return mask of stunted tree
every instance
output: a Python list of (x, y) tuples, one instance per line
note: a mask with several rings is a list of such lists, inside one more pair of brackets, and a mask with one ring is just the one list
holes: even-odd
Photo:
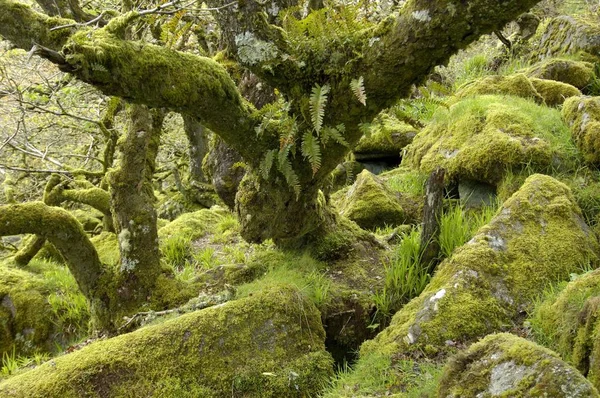
[[(224, 66), (213, 59), (155, 45), (145, 40), (130, 40), (129, 28), (153, 14), (178, 11), (178, 2), (167, 3), (152, 10), (131, 11), (114, 17), (103, 26), (42, 14), (15, 0), (0, 0), (0, 34), (17, 46), (34, 52), (108, 95), (119, 97), (134, 104), (132, 124), (125, 140), (129, 157), (110, 178), (115, 226), (120, 237), (123, 259), (117, 280), (147, 281), (147, 287), (134, 295), (142, 297), (160, 273), (158, 262), (152, 258), (157, 252), (138, 254), (155, 236), (155, 217), (146, 196), (141, 195), (148, 174), (140, 173), (152, 166), (152, 130), (158, 115), (146, 108), (175, 110), (211, 130), (242, 156), (248, 168), (236, 195), (236, 209), (244, 239), (257, 243), (269, 238), (282, 247), (294, 247), (327, 240), (328, 235), (335, 232), (338, 241), (355, 239), (355, 228), (340, 219), (320, 193), (330, 174), (362, 137), (362, 130), (378, 113), (409, 93), (411, 86), (421, 83), (433, 69), (483, 34), (496, 31), (540, 0), (410, 0), (377, 19), (362, 12), (360, 7), (311, 2), (310, 11), (303, 11), (303, 3), (296, 0), (245, 1), (210, 0), (206, 2), (220, 28), (221, 39), (226, 45), (227, 56), (277, 90), (279, 99), (259, 110), (245, 100)], [(12, 220), (17, 211), (22, 220), (54, 214), (52, 208), (23, 204), (0, 209), (1, 220)], [(61, 249), (61, 244), (43, 222), (18, 222), (9, 227), (2, 223), (0, 234), (28, 232), (44, 235)], [(77, 268), (89, 266), (74, 260), (69, 265), (83, 290), (93, 302), (101, 290), (104, 300), (125, 300), (100, 289), (83, 287), (91, 278)], [(118, 220), (119, 208), (124, 209), (128, 219)], [(138, 233), (124, 227), (132, 222)], [(104, 303), (111, 308), (118, 304)]]

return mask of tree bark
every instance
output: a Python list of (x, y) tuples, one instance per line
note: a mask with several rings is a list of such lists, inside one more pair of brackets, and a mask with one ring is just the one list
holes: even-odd
[(439, 236), (440, 232), (440, 223), (443, 207), (444, 184), (445, 170), (441, 168), (437, 168), (430, 175), (426, 183), (426, 189), (425, 202), (423, 212), (423, 219), (420, 242), (421, 252), (421, 264), (432, 271), (436, 264), (436, 260), (438, 259), (440, 250)]
[(157, 217), (154, 205), (155, 200), (152, 187), (152, 181), (164, 113), (138, 105), (131, 105), (128, 112), (129, 124), (123, 141), (120, 145), (121, 156), (118, 168), (108, 174), (110, 189), (112, 212), (120, 250), (120, 264), (119, 275), (121, 280), (119, 292), (120, 300), (136, 303), (141, 303), (151, 296), (153, 287), (162, 271), (160, 265), (160, 253), (158, 248)]

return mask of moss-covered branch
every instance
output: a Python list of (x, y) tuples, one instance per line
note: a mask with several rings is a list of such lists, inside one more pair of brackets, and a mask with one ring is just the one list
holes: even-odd
[(94, 247), (83, 230), (79, 222), (67, 211), (58, 207), (48, 206), (41, 202), (33, 202), (29, 203), (0, 206), (0, 236), (24, 234), (36, 234), (50, 241), (59, 251), (63, 256), (71, 272), (75, 278), (83, 294), (91, 301), (98, 289), (98, 284), (104, 270), (97, 253)]
[(72, 24), (76, 21), (58, 17), (52, 17), (36, 12), (26, 5), (17, 1), (9, 0), (0, 0), (0, 35), (22, 49), (29, 50), (34, 43), (56, 50), (60, 49), (66, 42), (73, 32), (72, 28), (50, 31), (54, 27), (68, 24)]

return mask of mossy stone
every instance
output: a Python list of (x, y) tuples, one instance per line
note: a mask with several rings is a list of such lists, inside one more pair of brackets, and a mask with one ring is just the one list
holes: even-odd
[(554, 107), (563, 104), (566, 99), (581, 95), (580, 90), (569, 84), (553, 80), (540, 79), (536, 78), (530, 78), (531, 83), (544, 100), (544, 102), (547, 106)]
[(521, 98), (506, 96), (477, 96), (463, 99), (447, 109), (441, 109), (434, 116), (430, 124), (415, 137), (412, 144), (407, 147), (402, 167), (415, 169), (425, 173), (431, 173), (436, 167), (444, 167), (448, 180), (467, 179), (497, 185), (510, 170), (518, 170), (526, 166), (531, 170), (542, 172), (551, 169), (571, 169), (577, 158), (577, 150), (570, 141), (568, 128), (561, 118), (560, 112)]
[(451, 359), (445, 368), (439, 384), (437, 396), (441, 398), (518, 397), (588, 398), (600, 397), (598, 391), (574, 368), (561, 360), (557, 354), (532, 342), (508, 333), (501, 333), (488, 336), (468, 349)]
[(589, 84), (595, 76), (593, 63), (569, 59), (551, 58), (534, 65), (525, 72), (531, 78), (536, 78), (548, 80), (553, 80), (565, 83), (575, 87), (581, 90)]
[(456, 95), (457, 99), (481, 95), (509, 95), (533, 100), (538, 103), (544, 103), (544, 99), (536, 89), (529, 78), (524, 74), (521, 73), (508, 76), (495, 75), (484, 77), (467, 83), (458, 89)]
[(492, 332), (503, 331), (522, 324), (522, 311), (532, 310), (534, 300), (548, 284), (568, 279), (570, 274), (577, 271), (582, 264), (597, 258), (599, 246), (593, 233), (585, 223), (568, 187), (549, 176), (537, 174), (529, 177), (519, 191), (507, 200), (489, 224), (481, 228), (471, 241), (456, 250), (452, 256), (440, 264), (428, 286), (419, 297), (415, 298), (395, 314), (389, 327), (372, 340), (363, 343), (355, 371), (368, 373), (363, 364), (368, 364), (371, 356), (385, 355), (391, 358), (428, 356), (437, 358), (453, 351), (455, 347), (472, 342)]
[(0, 383), (0, 395), (4, 397), (126, 397), (143, 396), (164, 397), (168, 396), (221, 397), (239, 396), (250, 397), (300, 397), (316, 395), (332, 374), (332, 359), (324, 349), (324, 333), (319, 312), (297, 289), (284, 286), (276, 286), (248, 297), (192, 313), (107, 340), (97, 342)]
[(577, 54), (583, 52), (589, 54), (593, 57), (597, 58), (600, 53), (600, 25), (597, 20), (589, 17), (583, 17), (559, 16), (546, 23), (544, 31), (540, 34), (537, 53), (533, 55), (537, 58), (541, 59), (568, 54)]
[(383, 158), (394, 156), (399, 157), (403, 148), (410, 143), (417, 133), (417, 130), (413, 127), (400, 121), (393, 116), (386, 114), (382, 114), (373, 122), (369, 136), (363, 136), (356, 146), (353, 151), (357, 160), (367, 160)]
[(374, 229), (378, 227), (393, 226), (414, 222), (412, 209), (418, 207), (418, 203), (412, 203), (408, 197), (392, 192), (381, 179), (371, 173), (367, 170), (363, 170), (358, 176), (354, 184), (349, 188), (336, 192), (332, 197), (333, 203), (339, 210), (341, 215), (346, 217), (355, 222), (364, 229)]
[(600, 97), (585, 97), (573, 97), (566, 101), (562, 110), (562, 116), (571, 129), (574, 140), (581, 151), (586, 161), (593, 164), (600, 164)]

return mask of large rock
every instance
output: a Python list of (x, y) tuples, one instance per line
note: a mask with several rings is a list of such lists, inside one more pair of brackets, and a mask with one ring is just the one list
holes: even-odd
[(573, 97), (566, 101), (563, 107), (562, 112), (563, 117), (571, 129), (574, 140), (577, 144), (587, 162), (595, 164), (600, 164), (600, 97)]
[(566, 54), (574, 54), (584, 52), (596, 57), (600, 56), (600, 26), (597, 21), (593, 23), (592, 18), (576, 18), (568, 16), (560, 16), (552, 20), (546, 24), (545, 29), (541, 35), (538, 46), (537, 57), (540, 59)]
[(561, 291), (546, 298), (535, 310), (530, 321), (535, 338), (540, 342), (559, 353), (561, 357), (581, 371), (594, 384), (596, 388), (600, 388), (600, 342), (597, 337), (600, 330), (600, 271), (596, 270), (572, 281)]
[(386, 226), (395, 226), (414, 222), (418, 219), (419, 203), (413, 198), (391, 191), (382, 180), (367, 170), (363, 170), (358, 176), (355, 183), (349, 188), (336, 192), (331, 199), (342, 215), (355, 222), (364, 229), (373, 229)]
[(526, 73), (530, 77), (549, 80), (553, 80), (565, 83), (580, 89), (584, 89), (592, 81), (595, 76), (593, 63), (568, 59), (553, 58), (541, 62), (533, 66)]
[(27, 372), (0, 383), (0, 396), (29, 398), (44, 397), (70, 398), (81, 397), (229, 397), (233, 396), (254, 397), (296, 397), (316, 395), (333, 371), (331, 356), (324, 349), (324, 335), (319, 312), (298, 290), (288, 287), (276, 287), (249, 297), (181, 316), (175, 319), (107, 340), (96, 342), (78, 351), (55, 359)]
[(374, 358), (387, 358), (390, 365), (389, 371), (393, 372), (393, 359), (428, 356), (439, 358), (458, 346), (468, 344), (492, 332), (504, 331), (522, 324), (524, 312), (532, 309), (534, 300), (549, 284), (568, 279), (569, 275), (590, 259), (596, 259), (599, 246), (594, 235), (585, 223), (570, 191), (565, 185), (550, 177), (537, 174), (528, 178), (522, 188), (507, 200), (489, 224), (481, 228), (471, 241), (456, 250), (452, 256), (441, 263), (425, 291), (395, 314), (390, 325), (374, 339), (362, 345), (356, 372), (367, 372)]
[(503, 76), (487, 76), (468, 83), (461, 87), (455, 95), (459, 98), (465, 98), (470, 96), (483, 95), (511, 95), (532, 100), (538, 103), (550, 106), (556, 106), (562, 104), (566, 98), (573, 96), (581, 95), (581, 92), (575, 87), (569, 84), (554, 80), (541, 79), (534, 77), (529, 78), (524, 74), (520, 73), (515, 75)]
[(438, 398), (527, 397), (579, 398), (595, 398), (600, 397), (597, 390), (575, 369), (564, 362), (553, 352), (522, 338), (506, 333), (489, 336), (450, 360), (444, 370), (438, 389)]
[(478, 96), (464, 99), (448, 108), (437, 112), (430, 124), (415, 137), (412, 144), (407, 147), (402, 166), (419, 170), (425, 173), (430, 173), (437, 167), (445, 167), (449, 179), (468, 179), (495, 185), (501, 180), (508, 170), (518, 170), (526, 165), (533, 171), (544, 171), (551, 167), (558, 168), (571, 168), (575, 160), (572, 154), (576, 149), (567, 144), (569, 133), (568, 128), (562, 120), (558, 110), (545, 107), (517, 97), (489, 96)]

